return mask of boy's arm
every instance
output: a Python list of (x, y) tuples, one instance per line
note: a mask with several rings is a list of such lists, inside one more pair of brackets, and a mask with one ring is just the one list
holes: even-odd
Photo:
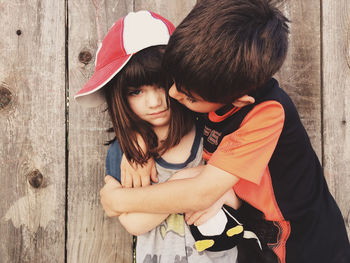
[(204, 210), (214, 203), (238, 181), (238, 178), (227, 172), (211, 165), (206, 165), (198, 176), (191, 178), (178, 180), (140, 188), (125, 188), (121, 189), (109, 185), (109, 180), (100, 192), (101, 198), (101, 202), (108, 216), (115, 216), (125, 212), (139, 212), (162, 213), (177, 213)]
[[(114, 190), (106, 185), (101, 191), (101, 202), (108, 216), (114, 216), (121, 212), (146, 212), (171, 213), (195, 211), (206, 209), (237, 183), (241, 179), (246, 180), (258, 185), (268, 166), (269, 161), (274, 151), (284, 124), (284, 111), (281, 105), (277, 102), (273, 101), (268, 101), (254, 107), (244, 119), (239, 129), (233, 133), (225, 136), (217, 149), (201, 173), (196, 177), (187, 179), (172, 181), (161, 184), (135, 189), (116, 189)], [(130, 195), (136, 195), (139, 203), (128, 202), (127, 200)], [(168, 207), (170, 202), (171, 208)]]
[(151, 184), (151, 180), (154, 182), (158, 182), (157, 174), (154, 160), (155, 159), (151, 158), (142, 166), (135, 163), (130, 163), (123, 154), (120, 167), (121, 171), (121, 182), (124, 187), (129, 187), (127, 188), (134, 187), (147, 186)]
[[(123, 154), (120, 166), (121, 174), (121, 183), (123, 187), (135, 187), (146, 186), (151, 184), (151, 180), (154, 182), (158, 182), (157, 174), (154, 160), (155, 159), (151, 158), (142, 166), (134, 162), (129, 162), (126, 158)], [(137, 138), (138, 144), (145, 153), (146, 150), (146, 145), (142, 137), (138, 133)]]

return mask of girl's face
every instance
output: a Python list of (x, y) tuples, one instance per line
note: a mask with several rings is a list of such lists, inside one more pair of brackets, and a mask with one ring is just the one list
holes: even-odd
[(159, 87), (156, 85), (145, 85), (138, 88), (133, 87), (129, 87), (127, 91), (127, 100), (132, 111), (141, 119), (149, 123), (155, 127), (161, 127), (169, 125), (170, 115), (170, 110), (167, 104), (166, 93), (164, 89)]

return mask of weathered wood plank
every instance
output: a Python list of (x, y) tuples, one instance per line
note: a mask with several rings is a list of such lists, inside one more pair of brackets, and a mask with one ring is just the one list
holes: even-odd
[(344, 216), (349, 236), (350, 236), (350, 136), (350, 107), (349, 109), (350, 92), (350, 3), (346, 0), (333, 1), (329, 0), (322, 0), (323, 12), (323, 36), (322, 40), (323, 46), (323, 55), (322, 59), (323, 69), (323, 107), (324, 137), (324, 168), (330, 188)]
[[(114, 262), (132, 262), (132, 238), (121, 226), (116, 218), (111, 219), (106, 217), (100, 204), (99, 191), (102, 186), (105, 172), (104, 163), (107, 147), (103, 145), (108, 140), (108, 135), (105, 131), (110, 125), (109, 118), (104, 110), (105, 106), (93, 109), (85, 109), (81, 107), (74, 101), (73, 96), (83, 85), (93, 73), (95, 53), (97, 49), (98, 42), (102, 41), (108, 30), (116, 20), (133, 9), (133, 1), (95, 0), (91, 1), (71, 0), (68, 3), (69, 25), (69, 44), (68, 48), (69, 70), (69, 89), (70, 93), (69, 114), (69, 165), (68, 188), (68, 226), (67, 249), (67, 262), (77, 263)], [(79, 60), (80, 53), (83, 59)]]
[(35, 0), (31, 1), (0, 1), (0, 20), (1, 28), (0, 51), (0, 172), (2, 183), (0, 194), (0, 261), (4, 263), (11, 262), (64, 262), (65, 246), (65, 26), (65, 10), (64, 1), (52, 1)]
[(276, 76), (279, 81), (281, 86), (292, 98), (299, 112), (302, 122), (307, 130), (312, 144), (320, 160), (322, 160), (321, 106), (321, 77), (320, 56), (321, 52), (320, 43), (320, 5), (318, 1), (312, 1), (294, 0), (292, 1), (278, 0), (277, 5), (290, 20), (290, 38), (288, 56), (281, 70)]
[(189, 12), (195, 4), (197, 0), (179, 0), (175, 1), (161, 0), (135, 0), (135, 10), (148, 10), (153, 11), (163, 16), (172, 22), (175, 26), (178, 25)]

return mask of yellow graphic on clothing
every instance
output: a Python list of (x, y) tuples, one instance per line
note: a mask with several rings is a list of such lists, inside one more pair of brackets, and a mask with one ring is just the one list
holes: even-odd
[[(213, 246), (215, 242), (213, 239), (205, 239), (203, 240), (199, 240), (195, 242), (195, 247), (198, 252), (201, 252)], [(227, 230), (226, 235), (229, 237), (242, 233), (244, 230), (243, 226), (241, 225), (239, 225)]]
[(230, 229), (226, 232), (227, 236), (231, 237), (238, 234), (242, 233), (243, 231), (244, 230), (242, 225), (239, 225)]
[(196, 241), (195, 243), (195, 247), (198, 252), (201, 252), (208, 248), (212, 247), (214, 244), (214, 240), (210, 239), (211, 240), (204, 240)]
[(182, 214), (172, 214), (168, 216), (168, 217), (162, 224), (160, 227), (160, 232), (163, 239), (164, 239), (165, 235), (170, 231), (179, 235), (180, 236), (184, 236), (184, 218)]

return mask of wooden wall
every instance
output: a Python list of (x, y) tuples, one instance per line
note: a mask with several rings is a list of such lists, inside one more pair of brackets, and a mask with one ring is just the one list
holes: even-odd
[[(104, 170), (104, 159), (107, 149), (103, 144), (109, 137), (105, 130), (110, 124), (103, 106), (96, 109), (83, 109), (73, 100), (73, 96), (92, 74), (97, 46), (115, 20), (131, 11), (145, 9), (157, 12), (178, 24), (195, 4), (196, 0), (113, 0), (59, 0), (34, 0), (30, 1), (10, 0), (0, 0), (0, 164), (1, 185), (0, 190), (0, 262), (72, 262), (132, 262), (132, 238), (124, 231), (116, 220), (105, 217), (99, 202), (99, 190), (103, 184)], [(323, 165), (330, 188), (342, 211), (349, 231), (350, 219), (350, 128), (349, 124), (350, 76), (350, 4), (349, 0), (275, 0), (291, 21), (290, 49), (287, 60), (281, 71), (276, 76), (295, 101), (315, 149)]]

